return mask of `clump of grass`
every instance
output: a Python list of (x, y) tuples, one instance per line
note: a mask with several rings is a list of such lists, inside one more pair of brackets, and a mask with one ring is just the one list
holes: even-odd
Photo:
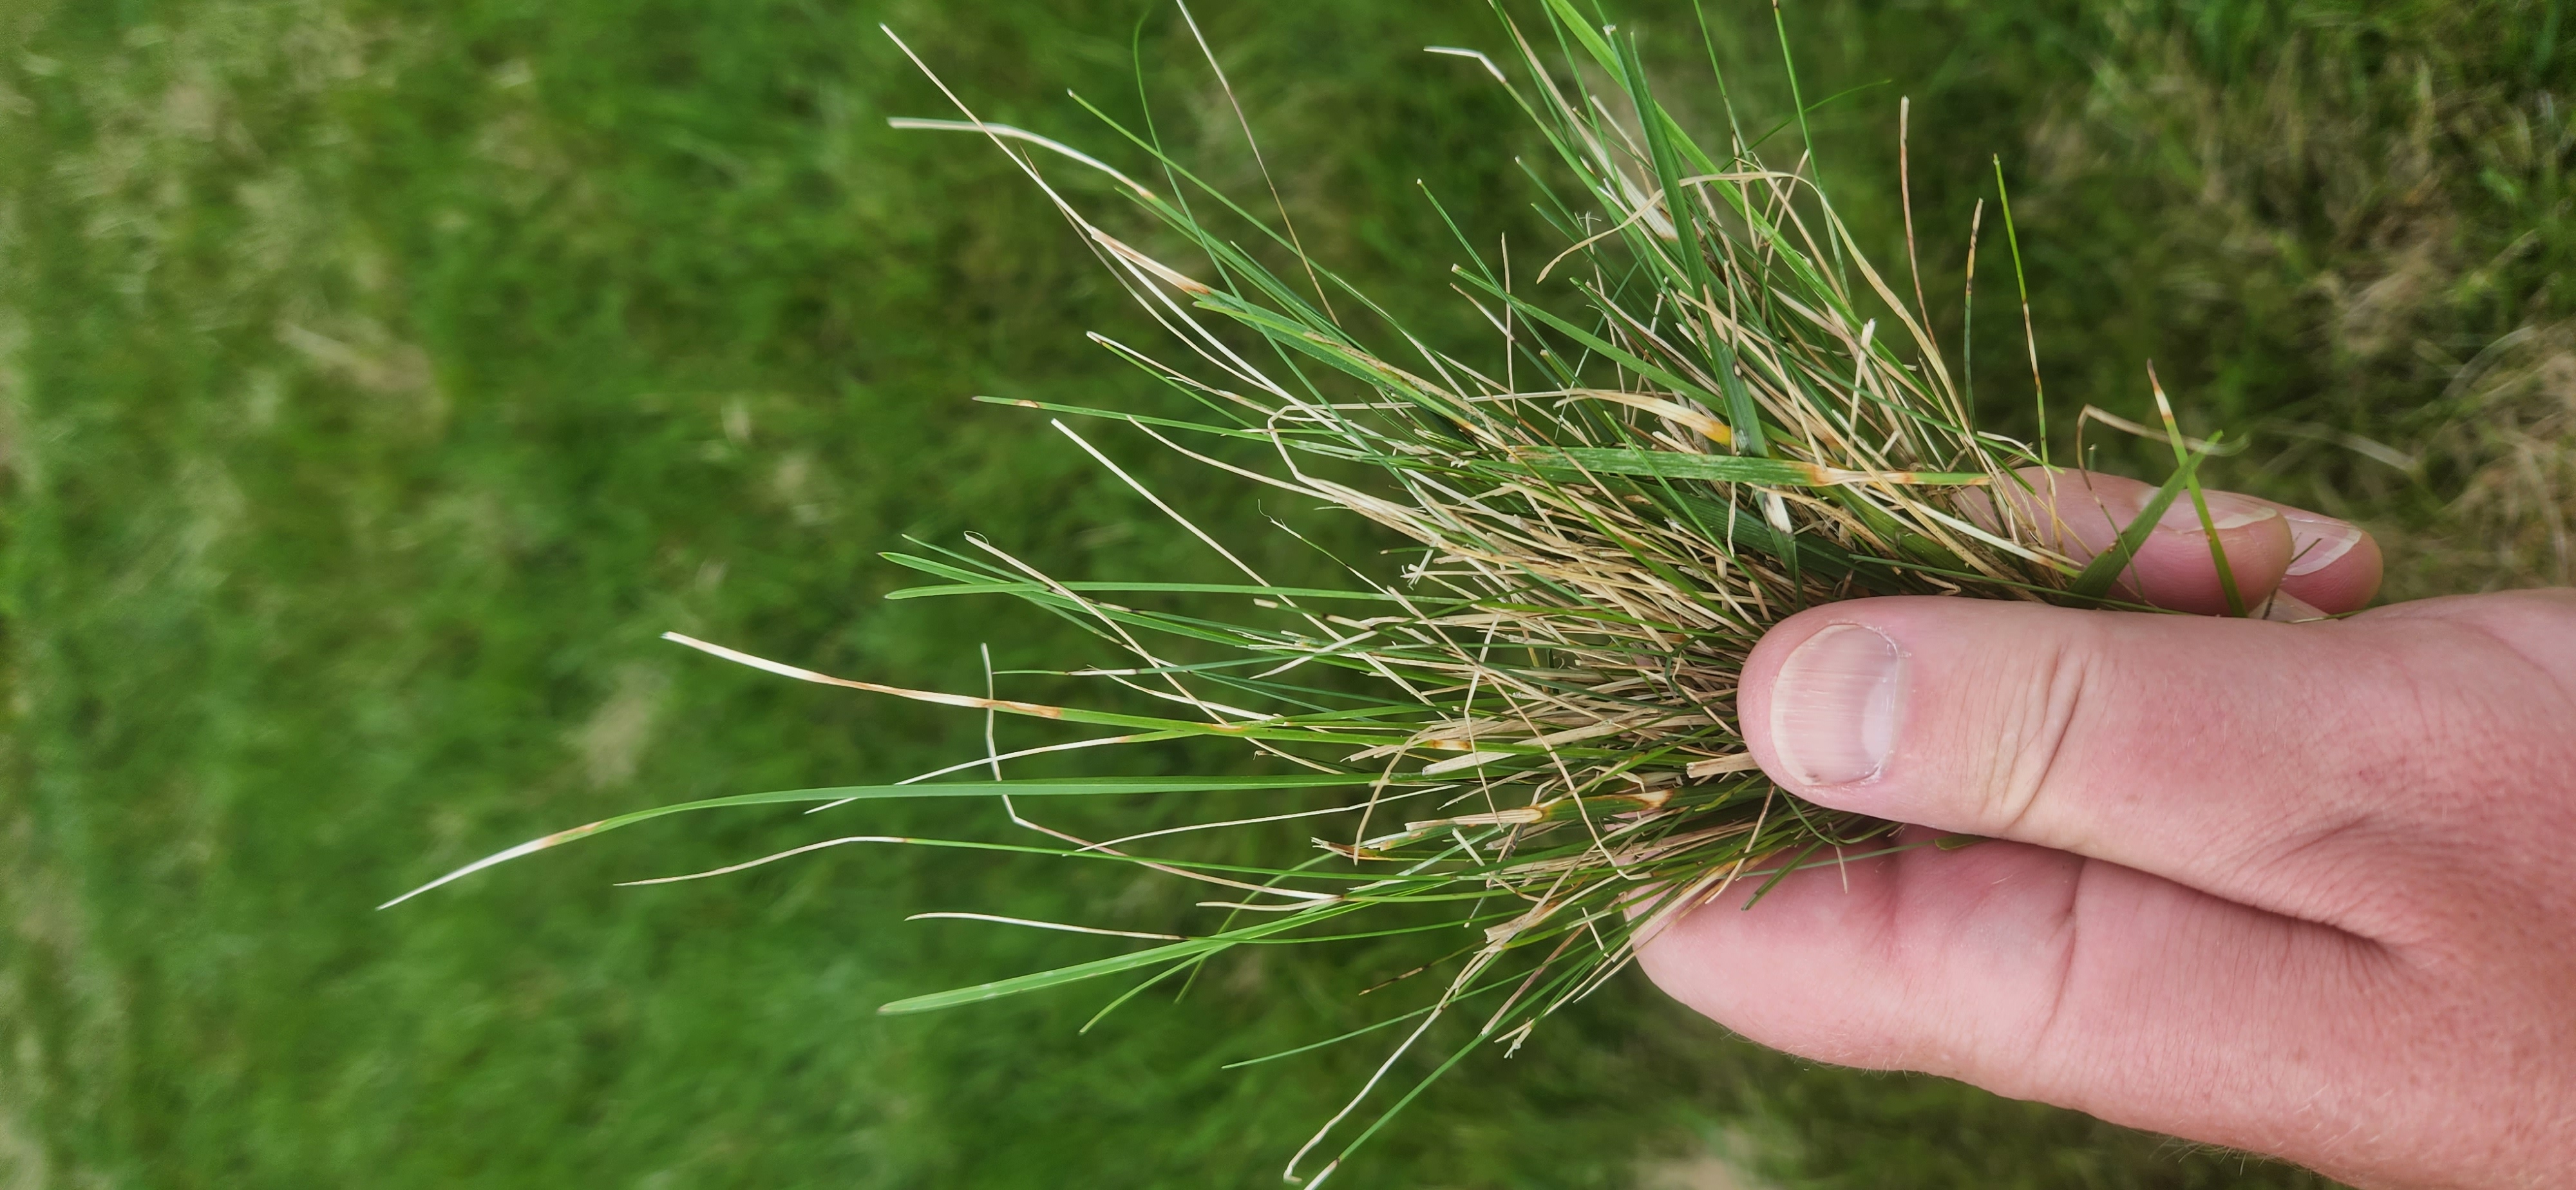
[[(1210, 928), (1182, 936), (1022, 922), (1154, 941), (1127, 954), (887, 1004), (890, 1013), (944, 1008), (1115, 975), (1137, 979), (1111, 1006), (1190, 975), (1234, 947), (1416, 936), (1432, 1002), (1371, 1026), (1398, 1036), (1384, 1065), (1289, 1163), (1291, 1178), (1333, 1137), (1317, 1181), (1476, 1045), (1462, 1046), (1408, 1091), (1380, 1085), (1438, 1020), (1472, 1013), (1475, 1039), (1517, 1048), (1548, 1014), (1609, 980), (1673, 916), (1730, 895), (1748, 905), (1787, 872), (1908, 847), (1891, 823), (1810, 806), (1773, 785), (1749, 759), (1735, 716), (1736, 674), (1767, 627), (1797, 610), (1862, 594), (1918, 593), (2108, 605), (2131, 549), (2193, 479), (2202, 454), (2174, 438), (2179, 468), (2114, 549), (2084, 561), (2043, 545), (2062, 536), (2028, 517), (2036, 502), (1961, 496), (2044, 462), (2041, 451), (1977, 429), (1921, 307), (1875, 269), (1837, 217), (1810, 154), (1780, 169), (1730, 120), (1716, 151), (1695, 140), (1653, 97), (1635, 42), (1549, 0), (1542, 43), (1503, 20), (1519, 80), (1483, 52), (1435, 48), (1509, 89), (1556, 155), (1532, 180), (1565, 245), (1537, 274), (1519, 278), (1466, 241), (1446, 282), (1494, 328), (1485, 344), (1429, 344), (1303, 249), (1283, 209), (1274, 224), (1112, 120), (1168, 181), (1159, 190), (1058, 141), (975, 118), (903, 124), (980, 133), (1013, 159), (1179, 348), (1159, 353), (1103, 338), (1102, 345), (1196, 402), (1197, 417), (1166, 418), (1021, 400), (1239, 571), (1239, 583), (1062, 582), (986, 543), (891, 557), (937, 580), (900, 598), (1009, 595), (1082, 626), (1129, 656), (1126, 666), (1081, 671), (1170, 708), (1153, 715), (912, 690), (820, 674), (674, 635), (684, 645), (801, 680), (1108, 730), (1103, 735), (977, 759), (901, 784), (752, 794), (643, 810), (513, 847), (426, 886), (571, 840), (677, 812), (762, 804), (926, 797), (991, 798), (1043, 843), (936, 842), (1142, 865), (1200, 890)], [(1341, 587), (1280, 586), (1172, 508), (1073, 428), (1075, 420), (1142, 435), (1242, 480), (1365, 517), (1401, 543), (1381, 569), (1349, 564)], [(1273, 775), (1005, 780), (1001, 764), (1051, 752), (1226, 737), (1265, 757)], [(1271, 792), (1290, 808), (1113, 838), (1084, 838), (1043, 821), (1046, 799), (1194, 795)], [(1048, 178), (1063, 162), (1097, 173), (1191, 254), (1165, 260), (1114, 234)], [(1314, 824), (1313, 846), (1262, 864), (1218, 863), (1157, 849), (1178, 836), (1287, 820)], [(719, 873), (841, 844), (930, 841), (859, 835), (824, 840)], [(1231, 615), (1157, 609), (1174, 596), (1229, 603)], [(1252, 229), (1258, 252), (1213, 229), (1221, 219)]]
[(2452, 381), (2443, 403), (2455, 411), (2451, 420), (2428, 438), (2431, 449), (2467, 476), (2452, 511), (2466, 531), (2450, 544), (2450, 568), (2454, 573), (2491, 575), (2491, 581), (2569, 584), (2576, 577), (2576, 431), (2576, 321), (2520, 328), (2484, 348)]

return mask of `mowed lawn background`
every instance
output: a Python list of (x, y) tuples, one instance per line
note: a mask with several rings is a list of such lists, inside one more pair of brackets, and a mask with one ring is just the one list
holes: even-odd
[[(889, 22), (981, 110), (1138, 162), (1065, 93), (1141, 120), (1135, 50), (1163, 139), (1241, 196), (1267, 196), (1177, 14), (1127, 1), (15, 0), (0, 20), (0, 467), (5, 467), (5, 785), (0, 785), (0, 1186), (1259, 1186), (1383, 1055), (1378, 1038), (1235, 1072), (1217, 1067), (1350, 1029), (1395, 1007), (1354, 993), (1416, 961), (1401, 949), (1251, 954), (1077, 1033), (1112, 989), (1090, 986), (927, 1017), (878, 1017), (881, 1001), (1108, 953), (1114, 942), (904, 916), (962, 909), (1159, 930), (1189, 921), (1189, 890), (1124, 868), (896, 848), (844, 849), (709, 883), (612, 889), (846, 832), (1008, 836), (989, 806), (742, 812), (667, 821), (511, 866), (381, 914), (385, 897), (503, 844), (638, 806), (746, 791), (891, 780), (981, 753), (981, 718), (780, 681), (657, 642), (671, 628), (831, 671), (921, 687), (980, 688), (982, 645), (1008, 670), (1104, 661), (1082, 637), (1014, 607), (882, 600), (907, 577), (877, 552), (976, 532), (1065, 578), (1218, 576), (1206, 554), (1029, 412), (969, 402), (974, 393), (1148, 410), (1171, 397), (1082, 337), (1155, 335), (1009, 164), (973, 138), (887, 129), (887, 116), (952, 114), (875, 26)], [(2008, 181), (2052, 400), (2141, 415), (2150, 357), (2196, 428), (2254, 435), (2218, 480), (2362, 518), (2391, 543), (2394, 596), (2565, 580), (2576, 465), (2568, 40), (2558, 3), (1829, 2), (1784, 5), (1809, 100), (1864, 87), (1811, 113), (1818, 163), (1883, 269), (1904, 259), (1894, 160), (1897, 98), (1911, 95), (1915, 207), (1927, 290), (1953, 343), (1970, 211), (1985, 197), (1978, 389), (1998, 426), (2028, 430), (2030, 383), (1992, 203), (1996, 156)], [(1817, 1069), (1737, 1043), (1628, 978), (1556, 1021), (1515, 1057), (1474, 1056), (1337, 1180), (1355, 1186), (2175, 1187), (2316, 1185), (2306, 1176), (1930, 1080)], [(1521, 116), (1474, 67), (1422, 45), (1504, 46), (1490, 11), (1470, 2), (1205, 3), (1198, 10), (1308, 246), (1438, 334), (1480, 345), (1478, 320), (1443, 291), (1457, 248), (1415, 185), (1437, 192), (1478, 239), (1541, 261), (1562, 246), (1531, 214)], [(1106, 431), (1104, 448), (1279, 576), (1322, 573), (1240, 486)], [(1790, 114), (1768, 4), (1710, 4), (1716, 54), (1749, 128)], [(1712, 142), (1722, 117), (1690, 6), (1640, 0), (1619, 12)]]

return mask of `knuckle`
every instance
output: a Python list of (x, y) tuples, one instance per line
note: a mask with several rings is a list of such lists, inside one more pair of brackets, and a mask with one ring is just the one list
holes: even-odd
[(2031, 671), (1997, 687), (2005, 693), (1982, 788), (1983, 818), (1997, 834), (2013, 838), (2043, 807), (2069, 748), (2073, 728), (2086, 704), (2094, 670), (2094, 651), (2079, 641), (2056, 637), (2028, 663)]

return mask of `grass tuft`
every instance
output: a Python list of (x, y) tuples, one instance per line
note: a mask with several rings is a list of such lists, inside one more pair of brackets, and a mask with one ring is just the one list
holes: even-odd
[[(1959, 499), (2045, 462), (2044, 452), (1976, 427), (1963, 381), (1954, 382), (1923, 310), (1885, 282), (1825, 196), (1796, 96), (1801, 148), (1784, 169), (1736, 133), (1706, 145), (1656, 100), (1634, 38), (1550, 0), (1536, 40), (1505, 15), (1506, 65), (1477, 50), (1432, 49), (1482, 67), (1532, 121), (1555, 157), (1531, 175), (1561, 244), (1535, 273), (1459, 237), (1449, 288), (1483, 314), (1490, 340), (1433, 343), (1305, 249), (1264, 169), (1273, 221), (1165, 153), (1154, 135), (1101, 116), (1162, 175), (1163, 190), (1055, 138), (986, 121), (942, 82), (960, 118), (894, 122), (923, 132), (979, 132), (1037, 188), (1170, 341), (1160, 353), (1101, 338), (1102, 346), (1196, 403), (1197, 417), (1150, 418), (1107, 408), (1021, 401), (1240, 576), (1227, 583), (1061, 581), (985, 541), (888, 557), (932, 579), (898, 599), (1006, 595), (1063, 618), (1126, 656), (1120, 667), (1079, 671), (1159, 715), (904, 689), (816, 673), (677, 635), (677, 642), (784, 676), (1000, 715), (1115, 730), (1003, 756), (998, 749), (925, 778), (981, 767), (991, 779), (745, 794), (644, 810), (548, 836), (454, 871), (398, 901), (499, 862), (672, 813), (759, 804), (920, 797), (988, 798), (1045, 844), (942, 843), (1135, 864), (1196, 888), (1206, 928), (1172, 935), (973, 914), (982, 921), (1156, 940), (1141, 950), (886, 1004), (886, 1013), (928, 1011), (1121, 975), (1138, 981), (1111, 1009), (1152, 987), (1185, 986), (1215, 957), (1241, 948), (1418, 936), (1428, 1003), (1373, 1027), (1404, 1030), (1382, 1064), (1288, 1164), (1289, 1178), (1319, 1181), (1481, 1042), (1517, 1049), (1549, 1014), (1602, 986), (1675, 916), (1734, 896), (1747, 908), (1788, 872), (1902, 850), (1895, 824), (1804, 804), (1753, 767), (1736, 716), (1736, 675), (1765, 629), (1798, 610), (1864, 594), (1916, 593), (2103, 605), (2144, 531), (2186, 491), (2217, 440), (2188, 444), (2166, 413), (2177, 469), (2116, 548), (2089, 563), (2043, 545), (2061, 538), (2013, 501)], [(1149, 441), (1267, 491), (1372, 522), (1393, 546), (1338, 588), (1280, 586), (1140, 480), (1067, 418)], [(1214, 737), (1241, 740), (1267, 774), (1006, 780), (1001, 767), (1051, 753)], [(1047, 820), (1052, 799), (1145, 796), (1259, 807), (1183, 826), (1094, 839)], [(1260, 862), (1211, 862), (1186, 850), (1199, 835), (1294, 820), (1314, 832), (1309, 848)], [(1402, 1059), (1453, 1013), (1473, 1018), (1473, 1036), (1416, 1081), (1396, 1078)], [(720, 874), (841, 844), (931, 840), (853, 835), (678, 879)], [(1215, 76), (1250, 148), (1250, 125), (1218, 69)], [(2019, 282), (2021, 244), (2001, 208)]]

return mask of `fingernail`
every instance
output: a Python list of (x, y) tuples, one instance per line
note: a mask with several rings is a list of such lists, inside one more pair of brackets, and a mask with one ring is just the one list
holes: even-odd
[[(2211, 525), (2222, 531), (2240, 528), (2280, 515), (2279, 510), (2269, 504), (2230, 493), (2210, 492), (2205, 494)], [(2197, 532), (2203, 528), (2198, 508), (2187, 495), (2175, 500), (2159, 519), (2158, 528), (2170, 531)]]
[(2303, 576), (2323, 570), (2346, 555), (2362, 538), (2362, 531), (2356, 526), (2337, 520), (2293, 512), (2284, 514), (2292, 536), (2292, 559), (2285, 573), (2289, 576)]
[(1786, 660), (1775, 683), (1771, 703), (1772, 745), (1793, 775), (1810, 785), (1839, 785), (1870, 779), (1884, 767), (1895, 741), (1905, 670), (1905, 654), (1886, 636), (1864, 625), (1840, 624), (1827, 627), (1804, 642)]

